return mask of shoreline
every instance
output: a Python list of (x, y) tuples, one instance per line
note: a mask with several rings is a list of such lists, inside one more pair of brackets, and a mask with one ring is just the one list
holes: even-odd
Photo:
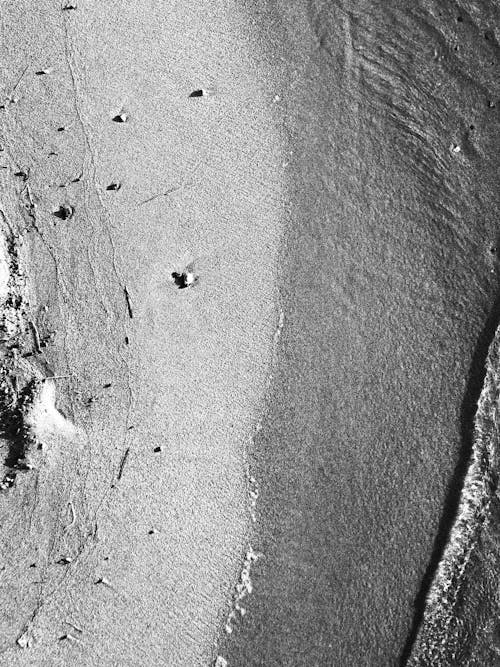
[[(285, 322), (280, 342), (280, 362), (263, 426), (253, 448), (253, 466), (260, 490), (258, 532), (254, 548), (265, 555), (256, 565), (248, 611), (237, 632), (221, 644), (220, 653), (229, 664), (277, 665), (286, 659), (294, 664), (399, 665), (415, 614), (415, 605), (436, 544), (451, 527), (441, 519), (453, 511), (449, 491), (465, 453), (464, 391), (475, 368), (476, 350), (498, 292), (498, 258), (490, 249), (495, 243), (499, 197), (488, 185), (488, 171), (497, 169), (489, 147), (498, 126), (497, 114), (488, 111), (486, 90), (462, 82), (462, 72), (478, 69), (488, 45), (482, 39), (483, 22), (469, 16), (463, 29), (452, 12), (435, 15), (427, 6), (410, 13), (394, 5), (363, 12), (351, 7), (301, 7), (274, 2), (286, 39), (279, 46), (286, 64), (282, 100), (294, 154), (289, 165), (296, 178), (287, 233), (287, 273), (282, 284)], [(434, 80), (452, 83), (440, 99), (428, 88)], [(436, 35), (442, 35), (441, 58), (433, 60)], [(408, 34), (420, 45), (417, 53), (408, 48)], [(461, 137), (460, 159), (449, 147)]]
[[(33, 466), (0, 483), (0, 521), (6, 535), (2, 571), (4, 658), (14, 667), (48, 660), (53, 664), (163, 664), (228, 667), (311, 663), (379, 667), (406, 663), (413, 632), (418, 640), (408, 664), (418, 660), (427, 629), (418, 623), (432, 575), (445, 576), (471, 443), (470, 432), (482, 380), (482, 356), (498, 323), (500, 195), (496, 186), (500, 140), (498, 56), (493, 30), (500, 17), (493, 5), (473, 2), (469, 13), (443, 9), (434, 0), (411, 7), (262, 1), (200, 8), (182, 2), (146, 13), (134, 5), (62, 8), (23, 0), (6, 14), (6, 54), (2, 132), (2, 211), (25, 238), (22, 253), (32, 254), (28, 284), (9, 267), (23, 316), (3, 317), (3, 327), (29, 360), (4, 362), (4, 410), (18, 440), (3, 462)], [(451, 615), (452, 639), (446, 649), (482, 665), (500, 653), (495, 569), (497, 500), (491, 496), (481, 549), (473, 549)], [(485, 636), (472, 647), (455, 632), (471, 609), (462, 637)], [(0, 247), (0, 294), (5, 294), (5, 270)], [(47, 375), (63, 379), (56, 397)]]
[[(438, 665), (468, 664), (473, 653), (484, 651), (482, 664), (493, 664), (498, 651), (498, 641), (495, 636), (482, 637), (498, 603), (494, 592), (495, 568), (487, 565), (488, 558), (495, 559), (494, 555), (488, 553), (495, 542), (496, 495), (498, 486), (498, 467), (499, 459), (497, 413), (499, 394), (499, 332), (498, 328), (488, 351), (485, 377), (475, 417), (472, 451), (460, 496), (459, 506), (442, 555), (427, 593), (423, 614), (408, 655), (408, 666)], [(480, 620), (481, 626), (477, 627), (468, 620), (470, 614)], [(489, 608), (488, 616), (484, 615), (484, 608)], [(470, 589), (479, 591), (470, 596)], [(486, 591), (491, 584), (492, 590)]]

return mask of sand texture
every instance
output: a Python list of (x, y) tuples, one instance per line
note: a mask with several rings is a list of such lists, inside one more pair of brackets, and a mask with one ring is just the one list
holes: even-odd
[(2, 5), (2, 73), (4, 108), (0, 109), (2, 214), (5, 243), (13, 245), (2, 263), (3, 294), (20, 302), (4, 301), (4, 319), (12, 312), (20, 319), (5, 327), (4, 404), (10, 408), (5, 421), (22, 427), (20, 434), (6, 433), (5, 488), (0, 498), (2, 541), (0, 594), (1, 662), (7, 665), (208, 665), (214, 657), (214, 641), (249, 546), (250, 511), (246, 454), (263, 400), (278, 321), (278, 251), (283, 219), (282, 153), (280, 132), (262, 75), (253, 62), (245, 15), (230, 3), (78, 3), (77, 9), (65, 9), (57, 2), (26, 2)]
[(492, 666), (500, 664), (498, 454), (500, 191), (500, 10), (495, 2), (267, 0), (8, 1), (1, 5), (0, 114), (0, 528), (0, 663), (10, 666), (283, 667)]

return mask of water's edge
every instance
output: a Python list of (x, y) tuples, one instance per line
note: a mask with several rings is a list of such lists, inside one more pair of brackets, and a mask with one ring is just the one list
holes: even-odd
[(427, 597), (424, 615), (408, 665), (474, 665), (479, 653), (489, 652), (488, 665), (500, 655), (495, 649), (495, 639), (491, 619), (499, 603), (495, 582), (500, 563), (499, 540), (495, 533), (495, 519), (500, 503), (497, 495), (499, 454), (498, 421), (500, 350), (500, 332), (498, 329), (490, 347), (486, 363), (486, 373), (475, 419), (473, 445), (469, 467), (465, 480), (456, 519)]

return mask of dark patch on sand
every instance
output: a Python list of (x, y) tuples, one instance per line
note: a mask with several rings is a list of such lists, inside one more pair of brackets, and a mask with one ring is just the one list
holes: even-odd
[(121, 183), (117, 182), (113, 182), (106, 186), (106, 190), (109, 191), (116, 191), (120, 190), (121, 186)]
[(130, 319), (133, 319), (133, 312), (131, 298), (128, 290), (126, 286), (123, 288), (127, 309), (128, 315)]
[(56, 210), (53, 213), (54, 216), (61, 220), (68, 220), (72, 218), (74, 214), (74, 210), (73, 207), (67, 204), (62, 205)]
[(174, 283), (179, 289), (184, 289), (188, 287), (190, 283), (188, 283), (188, 277), (186, 272), (178, 273), (180, 272), (172, 272), (171, 276)]
[(115, 115), (112, 119), (113, 122), (118, 123), (126, 123), (128, 120), (128, 116), (129, 115), (124, 112), (120, 112), (119, 114)]

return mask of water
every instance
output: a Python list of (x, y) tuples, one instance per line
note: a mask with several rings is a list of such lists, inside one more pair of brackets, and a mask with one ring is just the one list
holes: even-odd
[(498, 493), (499, 449), (498, 413), (500, 390), (500, 331), (498, 331), (488, 354), (486, 375), (476, 414), (473, 449), (469, 469), (465, 480), (456, 520), (451, 530), (448, 542), (428, 596), (424, 619), (408, 666), (433, 665), (445, 666), (450, 665), (500, 665), (500, 624), (498, 620), (500, 609), (499, 581), (500, 569), (500, 503)]
[[(253, 548), (264, 554), (252, 572), (253, 589), (245, 616), (221, 642), (218, 651), (232, 665), (368, 667), (399, 666), (411, 651), (431, 582), (449, 538), (472, 448), (471, 430), (484, 378), (484, 361), (498, 322), (499, 269), (497, 247), (500, 201), (497, 185), (500, 122), (496, 100), (500, 99), (499, 48), (494, 32), (500, 18), (494, 3), (389, 2), (260, 2), (262, 38), (281, 78), (278, 103), (289, 142), (290, 201), (281, 289), (284, 320), (278, 351), (279, 362), (262, 427), (252, 446), (251, 472), (260, 483)], [(494, 587), (495, 561), (483, 548), (472, 553), (462, 581), (470, 580), (470, 595), (478, 601), (477, 587)], [(492, 597), (482, 595), (482, 619), (469, 619), (474, 628), (488, 627)], [(458, 601), (441, 612), (455, 618)], [(457, 542), (463, 551), (475, 534)], [(424, 654), (412, 653), (416, 665)]]

